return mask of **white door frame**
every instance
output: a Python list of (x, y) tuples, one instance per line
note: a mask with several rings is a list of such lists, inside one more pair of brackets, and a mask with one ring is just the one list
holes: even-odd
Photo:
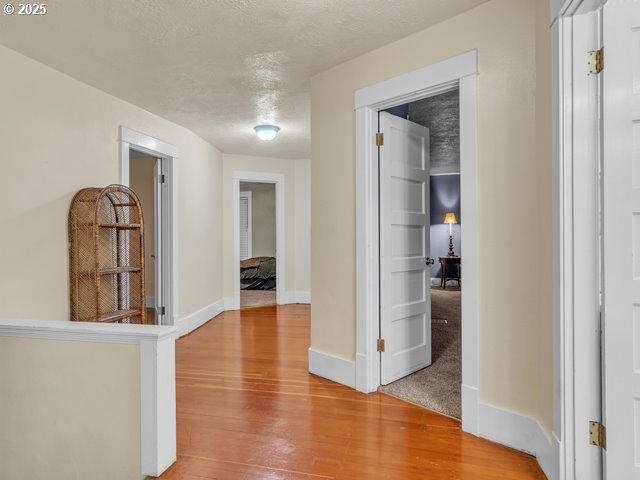
[[(600, 269), (597, 263), (600, 256), (600, 227), (598, 198), (599, 190), (600, 134), (598, 120), (599, 82), (596, 77), (588, 78), (586, 70), (587, 51), (595, 49), (593, 30), (598, 27), (574, 16), (596, 11), (608, 0), (566, 0), (557, 12), (551, 27), (552, 40), (553, 68), (553, 253), (552, 257), (553, 323), (553, 447), (558, 449), (559, 479), (601, 478), (601, 453), (587, 442), (587, 421), (601, 419), (600, 397), (601, 391), (600, 377), (599, 334), (593, 330), (594, 323), (599, 323), (600, 307), (599, 303)], [(584, 66), (584, 73), (573, 74), (576, 67)]]
[(140, 132), (121, 126), (120, 131), (120, 184), (129, 186), (130, 148), (134, 149), (158, 158), (162, 159), (168, 200), (162, 213), (163, 217), (162, 224), (163, 252), (164, 278), (162, 279), (165, 314), (162, 324), (167, 325), (176, 325), (178, 317), (178, 229), (178, 169), (177, 165), (178, 153), (177, 147)]
[(232, 176), (233, 184), (232, 192), (233, 198), (233, 217), (234, 221), (233, 234), (234, 295), (232, 309), (236, 310), (240, 308), (240, 262), (239, 239), (239, 210), (240, 182), (265, 183), (275, 184), (276, 206), (276, 304), (285, 304), (285, 260), (286, 256), (285, 229), (285, 174), (260, 172), (240, 171), (234, 171)]
[(464, 231), (460, 248), (464, 260), (465, 286), (462, 295), (462, 423), (464, 431), (476, 434), (478, 430), (478, 295), (477, 198), (477, 51), (473, 50), (463, 54), (357, 91), (355, 95), (356, 189), (356, 389), (363, 392), (374, 392), (380, 384), (380, 356), (376, 348), (379, 325), (379, 274), (378, 171), (377, 167), (378, 155), (375, 138), (378, 126), (378, 111), (414, 101), (459, 87), (460, 96), (461, 218), (461, 224)]
[(252, 191), (240, 191), (240, 198), (247, 198), (247, 204), (248, 232), (248, 256), (249, 258), (253, 256), (252, 253)]

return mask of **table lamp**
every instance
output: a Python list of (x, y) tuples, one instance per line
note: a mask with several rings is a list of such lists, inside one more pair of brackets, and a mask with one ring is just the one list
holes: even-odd
[(458, 223), (454, 212), (449, 212), (445, 214), (444, 223), (449, 225), (449, 233), (450, 231), (449, 240), (449, 247), (448, 256), (455, 256), (455, 253), (453, 249), (452, 232), (452, 225)]

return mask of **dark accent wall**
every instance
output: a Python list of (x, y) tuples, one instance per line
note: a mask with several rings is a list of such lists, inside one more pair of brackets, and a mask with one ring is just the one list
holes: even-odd
[[(438, 260), (439, 256), (447, 256), (449, 247), (449, 226), (443, 223), (446, 212), (455, 212), (458, 222), (460, 222), (460, 201), (461, 195), (459, 174), (451, 175), (435, 175), (430, 177), (430, 253), (435, 262), (431, 269), (431, 278), (439, 278), (441, 274), (440, 266)], [(456, 256), (460, 254), (461, 225), (457, 224), (452, 227), (454, 250)], [(448, 273), (452, 275), (458, 267), (450, 264)]]
[(384, 111), (393, 115), (404, 119), (408, 119), (409, 117), (409, 104), (403, 104), (405, 105), (401, 105), (394, 107), (392, 107)]

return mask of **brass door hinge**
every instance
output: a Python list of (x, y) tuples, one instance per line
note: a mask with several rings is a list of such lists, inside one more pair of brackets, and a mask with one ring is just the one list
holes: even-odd
[(376, 145), (379, 146), (383, 146), (384, 144), (384, 133), (380, 132), (376, 133)]
[(595, 421), (589, 421), (589, 444), (601, 447), (601, 448), (606, 449), (606, 427), (599, 422)]
[(588, 54), (588, 74), (598, 74), (603, 71), (604, 65), (604, 46), (598, 50), (590, 51)]
[(377, 351), (380, 352), (385, 352), (385, 343), (384, 339), (377, 339)]

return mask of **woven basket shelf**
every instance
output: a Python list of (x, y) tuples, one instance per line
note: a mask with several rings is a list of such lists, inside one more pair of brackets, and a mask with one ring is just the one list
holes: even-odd
[(139, 200), (132, 190), (122, 185), (111, 185), (104, 188), (86, 188), (79, 191), (73, 198), (70, 209), (68, 223), (71, 308), (71, 320), (116, 323), (147, 323), (145, 297), (144, 234), (143, 215)]

